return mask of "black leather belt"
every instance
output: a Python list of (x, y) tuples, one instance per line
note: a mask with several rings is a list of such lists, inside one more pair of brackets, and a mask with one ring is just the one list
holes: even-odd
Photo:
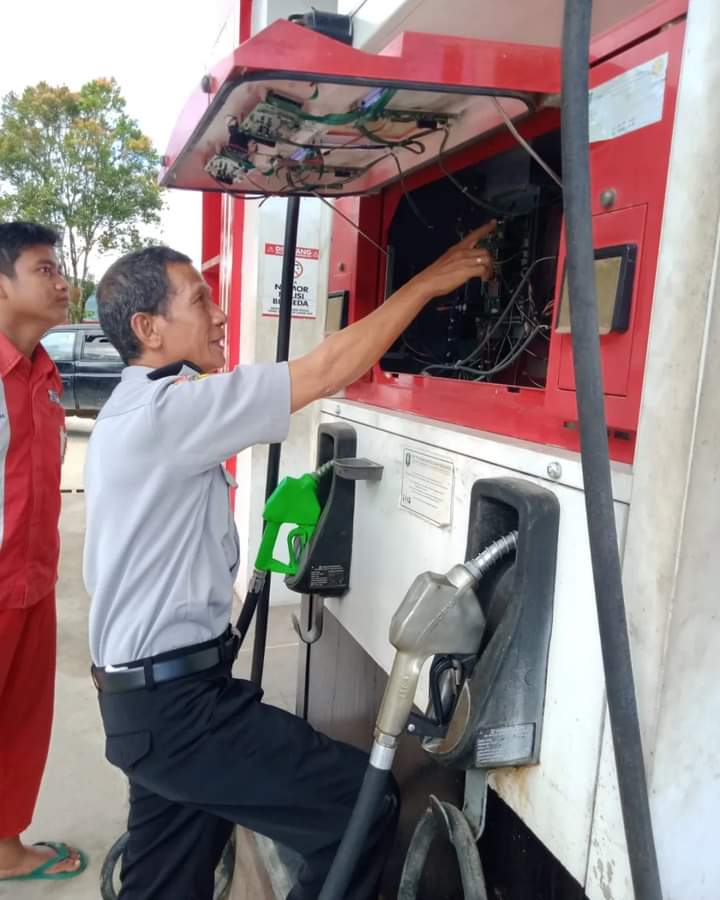
[(98, 691), (106, 693), (121, 693), (151, 688), (158, 684), (172, 681), (213, 668), (225, 662), (234, 660), (239, 643), (235, 633), (229, 628), (219, 639), (191, 647), (181, 648), (175, 653), (167, 653), (108, 669), (92, 666), (91, 673), (93, 682)]

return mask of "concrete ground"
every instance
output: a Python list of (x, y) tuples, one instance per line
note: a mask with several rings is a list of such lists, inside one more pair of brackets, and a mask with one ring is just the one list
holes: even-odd
[[(50, 753), (34, 821), (24, 836), (26, 841), (63, 840), (82, 848), (90, 857), (89, 869), (75, 880), (0, 884), (0, 898), (10, 900), (41, 900), (51, 897), (61, 900), (99, 900), (99, 870), (108, 848), (125, 829), (126, 809), (126, 784), (124, 775), (104, 760), (104, 741), (94, 689), (89, 677), (90, 662), (87, 646), (87, 619), (89, 600), (82, 583), (81, 562), (84, 527), (84, 496), (82, 492), (82, 465), (93, 420), (67, 419), (69, 442), (63, 473), (63, 503), (61, 521), (62, 550), (57, 595), (58, 617), (58, 661), (55, 715)], [(275, 607), (271, 609), (264, 680), (267, 702), (293, 710), (297, 640), (289, 619), (295, 607)], [(249, 673), (252, 641), (249, 635), (236, 667), (237, 674)]]

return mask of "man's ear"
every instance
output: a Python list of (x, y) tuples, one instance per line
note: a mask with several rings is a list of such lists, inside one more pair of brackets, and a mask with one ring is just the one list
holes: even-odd
[(130, 323), (132, 330), (141, 346), (143, 352), (147, 350), (157, 350), (161, 348), (162, 344), (162, 336), (157, 326), (157, 316), (142, 312), (133, 314), (131, 318)]

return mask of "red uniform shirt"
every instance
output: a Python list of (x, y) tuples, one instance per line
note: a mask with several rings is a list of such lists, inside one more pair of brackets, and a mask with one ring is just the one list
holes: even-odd
[(60, 473), (66, 438), (64, 412), (61, 402), (61, 379), (51, 359), (40, 344), (29, 361), (0, 331), (0, 610), (31, 606), (51, 592), (55, 587), (59, 551)]

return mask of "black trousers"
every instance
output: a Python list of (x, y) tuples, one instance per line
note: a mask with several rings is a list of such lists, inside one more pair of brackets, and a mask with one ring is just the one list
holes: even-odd
[[(367, 754), (322, 735), (302, 719), (261, 702), (262, 692), (249, 681), (231, 678), (229, 662), (214, 669), (148, 689), (119, 694), (99, 693), (99, 701), (106, 734), (106, 757), (126, 773), (130, 781), (129, 842), (123, 858), (121, 900), (212, 900), (215, 867), (234, 824), (243, 825), (297, 851), (305, 859), (288, 900), (310, 900), (318, 895), (352, 811), (367, 763)], [(380, 875), (394, 836), (399, 804), (397, 788), (393, 781), (368, 840), (347, 897), (362, 900), (376, 896)]]

